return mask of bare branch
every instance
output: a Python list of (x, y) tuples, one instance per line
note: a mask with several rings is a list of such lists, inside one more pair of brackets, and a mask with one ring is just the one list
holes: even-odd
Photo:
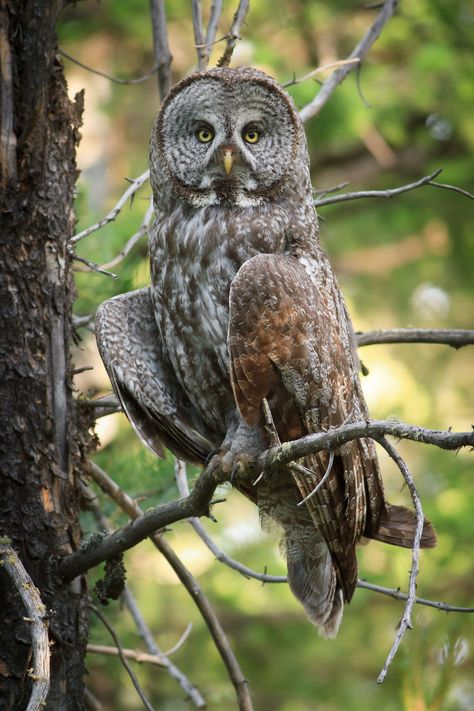
[(0, 564), (7, 573), (21, 598), (26, 609), (27, 615), (24, 620), (31, 625), (31, 637), (33, 664), (32, 668), (28, 670), (28, 674), (32, 680), (32, 692), (26, 711), (40, 711), (45, 707), (50, 685), (50, 657), (48, 633), (48, 620), (45, 607), (41, 599), (40, 594), (13, 548), (3, 541), (0, 545)]
[[(67, 582), (92, 567), (124, 552), (154, 532), (175, 522), (195, 516), (208, 515), (210, 503), (217, 485), (228, 480), (232, 473), (222, 471), (213, 458), (208, 466), (202, 472), (189, 496), (157, 506), (139, 515), (131, 522), (92, 547), (87, 546), (63, 558), (59, 565), (61, 575)], [(433, 430), (397, 421), (373, 421), (369, 420), (345, 424), (325, 432), (310, 434), (298, 440), (285, 442), (264, 452), (253, 467), (254, 472), (282, 465), (320, 451), (338, 448), (348, 441), (359, 438), (371, 438), (377, 440), (386, 435), (434, 445), (447, 450), (456, 450), (462, 447), (474, 447), (474, 430), (469, 432), (450, 432)], [(94, 463), (89, 463), (92, 475), (95, 470), (101, 471)], [(117, 487), (119, 496), (125, 496)], [(252, 475), (250, 469), (246, 474)]]
[[(156, 533), (150, 537), (156, 548), (161, 552), (175, 572), (182, 583), (189, 592), (205, 621), (221, 656), (227, 668), (231, 680), (236, 690), (240, 711), (252, 711), (253, 707), (246, 681), (221, 625), (204, 593), (197, 582), (163, 537)], [(132, 524), (142, 519), (148, 513), (143, 513), (138, 504), (122, 491), (109, 476), (94, 463), (90, 463), (90, 474), (106, 494), (112, 498), (132, 519)], [(210, 466), (203, 471), (211, 480), (212, 490), (207, 501), (207, 509), (216, 485), (212, 480), (214, 470), (211, 462)], [(187, 499), (191, 499), (197, 487)], [(203, 474), (196, 485), (200, 484)], [(156, 525), (155, 530), (162, 527)], [(189, 518), (186, 515), (179, 518)], [(109, 539), (117, 534), (112, 534)], [(180, 501), (186, 502), (186, 498)]]
[[(315, 98), (300, 111), (300, 116), (303, 122), (304, 122), (318, 114), (321, 109), (328, 100), (336, 88), (357, 65), (350, 64), (340, 68), (329, 77), (323, 84)], [(363, 38), (349, 56), (348, 59), (358, 58), (360, 62), (379, 36), (383, 28), (395, 11), (397, 4), (397, 0), (385, 0), (381, 10), (375, 21)]]
[(280, 85), (284, 88), (287, 88), (294, 85), (301, 83), (315, 77), (317, 74), (322, 73), (331, 69), (336, 69), (342, 66), (359, 64), (360, 60), (358, 57), (351, 59), (339, 60), (320, 66), (299, 78), (294, 77), (293, 79)]
[[(359, 580), (357, 584), (358, 588), (364, 589), (391, 597), (397, 600), (406, 601), (409, 597), (398, 589), (392, 589), (370, 583), (364, 580)], [(447, 603), (415, 597), (415, 603), (421, 605), (432, 607), (440, 611), (447, 612), (474, 613), (474, 607), (465, 607), (455, 606)]]
[(206, 61), (206, 66), (207, 66), (212, 46), (215, 42), (218, 26), (222, 10), (222, 0), (213, 0), (211, 6), (209, 20), (206, 33), (204, 53)]
[(115, 631), (106, 618), (99, 610), (97, 607), (89, 603), (88, 606), (101, 621), (112, 637), (116, 646), (118, 655), (122, 664), (126, 670), (143, 704), (148, 711), (155, 711), (154, 708), (150, 703), (140, 685), (136, 676), (128, 663), (124, 650)]
[(123, 85), (138, 84), (147, 81), (158, 69), (158, 64), (155, 64), (146, 74), (134, 79), (123, 79), (112, 76), (106, 73), (88, 66), (59, 47), (57, 52), (62, 56), (84, 69), (90, 72), (107, 79), (114, 83)]
[(415, 189), (424, 185), (430, 184), (434, 177), (438, 176), (442, 172), (441, 168), (431, 174), (422, 178), (419, 180), (401, 187), (384, 190), (372, 190), (351, 192), (327, 198), (321, 198), (314, 201), (315, 206), (318, 207), (353, 200), (367, 198), (391, 198), (395, 196)]
[(172, 57), (169, 48), (167, 33), (167, 26), (164, 0), (150, 0), (150, 9), (152, 25), (153, 43), (155, 60), (158, 68), (158, 83), (160, 98), (162, 102), (170, 89), (171, 81), (171, 67)]
[[(196, 517), (190, 517), (188, 521), (197, 534), (212, 553), (218, 561), (237, 571), (246, 578), (253, 578), (265, 583), (280, 583), (288, 581), (286, 576), (275, 576), (264, 573), (258, 573), (239, 562), (233, 559), (222, 551), (208, 534), (204, 527)], [(189, 490), (186, 472), (186, 464), (182, 461), (176, 458), (175, 467), (175, 473), (177, 485), (180, 495), (184, 497), (189, 495)]]
[(129, 199), (133, 197), (135, 194), (149, 178), (149, 170), (146, 170), (145, 172), (132, 181), (132, 183), (109, 213), (103, 218), (93, 225), (83, 230), (71, 238), (70, 243), (76, 243), (104, 226), (115, 219)]
[(99, 265), (85, 258), (74, 253), (70, 247), (69, 252), (71, 256), (74, 261), (78, 261), (84, 264), (89, 268), (83, 269), (77, 268), (73, 271), (88, 272), (96, 272), (112, 278), (117, 280), (118, 276), (117, 275), (103, 268)]
[(197, 70), (201, 71), (206, 68), (205, 43), (204, 45), (203, 31), (202, 18), (201, 4), (200, 0), (192, 0), (192, 15), (195, 46), (197, 51), (198, 63)]
[[(160, 657), (169, 674), (176, 680), (197, 708), (202, 709), (206, 707), (206, 703), (199, 690), (171, 660), (167, 656), (175, 651), (175, 647), (165, 654), (160, 650), (153, 637), (127, 584), (121, 598), (123, 600), (133, 619), (137, 627), (139, 633), (149, 653)], [(180, 643), (183, 643), (181, 638)]]
[(235, 46), (240, 37), (240, 31), (249, 7), (249, 0), (240, 0), (229, 31), (226, 37), (226, 48), (223, 54), (216, 64), (219, 67), (229, 66)]
[[(183, 644), (191, 629), (190, 624), (176, 645), (167, 652), (162, 652), (157, 645), (153, 636), (142, 615), (134, 597), (128, 585), (125, 585), (121, 599), (128, 610), (148, 651), (151, 656), (160, 660), (160, 664), (166, 669), (170, 676), (176, 680), (197, 708), (201, 709), (206, 707), (206, 702), (197, 688), (185, 675), (167, 656), (173, 653)], [(110, 532), (109, 524), (98, 504), (98, 498), (94, 491), (88, 485), (81, 481), (81, 492), (84, 504), (84, 508), (92, 512), (99, 528)]]
[[(391, 198), (400, 194), (416, 189), (425, 185), (428, 185), (444, 189), (452, 190), (472, 199), (474, 198), (469, 192), (456, 186), (442, 183), (434, 182), (433, 178), (439, 175), (442, 171), (441, 168), (430, 175), (424, 177), (412, 183), (396, 188), (384, 190), (376, 190), (358, 191), (346, 193), (327, 198), (325, 197), (318, 198), (314, 200), (315, 207), (319, 207), (354, 200), (369, 198)], [(330, 192), (335, 192), (333, 188)], [(328, 191), (322, 191), (326, 194)]]
[[(166, 666), (162, 657), (158, 655), (149, 654), (143, 651), (124, 648), (122, 648), (122, 652), (125, 658), (133, 660), (140, 664), (143, 663), (148, 663), (155, 666), (164, 667)], [(119, 656), (119, 648), (102, 645), (88, 644), (86, 648), (86, 653), (101, 654), (111, 656)]]
[(458, 349), (465, 346), (474, 344), (474, 330), (462, 329), (422, 329), (401, 328), (397, 329), (390, 329), (361, 332), (356, 333), (357, 343), (359, 347), (370, 345), (394, 343), (412, 343), (443, 344)]
[(149, 206), (142, 223), (140, 227), (136, 233), (130, 237), (124, 246), (118, 254), (118, 255), (108, 262), (100, 265), (101, 270), (113, 268), (123, 261), (128, 255), (138, 241), (144, 236), (148, 234), (149, 227), (154, 215), (153, 198), (151, 197), (149, 202)]
[(408, 593), (403, 615), (401, 620), (398, 626), (394, 642), (383, 667), (377, 679), (377, 683), (383, 683), (390, 665), (397, 651), (407, 629), (412, 629), (412, 613), (416, 598), (416, 583), (419, 567), (419, 554), (424, 522), (424, 517), (420, 498), (413, 479), (404, 461), (390, 442), (385, 437), (381, 437), (377, 440), (397, 465), (410, 491), (416, 514), (416, 526), (412, 550), (412, 566), (410, 571), (409, 580)]

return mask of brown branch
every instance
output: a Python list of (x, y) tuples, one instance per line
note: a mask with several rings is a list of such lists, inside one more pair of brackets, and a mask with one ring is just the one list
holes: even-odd
[(170, 89), (171, 81), (171, 67), (172, 57), (169, 48), (167, 33), (167, 26), (165, 6), (164, 0), (150, 0), (150, 9), (155, 60), (158, 67), (158, 83), (160, 98), (162, 102)]
[(45, 707), (50, 685), (50, 655), (48, 633), (48, 620), (45, 607), (41, 599), (40, 594), (13, 548), (4, 539), (0, 544), (0, 564), (7, 573), (21, 598), (26, 609), (27, 615), (24, 620), (30, 624), (33, 664), (32, 668), (28, 670), (28, 674), (32, 681), (32, 691), (28, 706), (28, 711), (39, 711)]
[[(252, 711), (253, 707), (246, 681), (221, 625), (204, 593), (197, 582), (173, 550), (162, 536), (156, 533), (150, 536), (153, 543), (166, 559), (184, 586), (188, 591), (206, 623), (228, 672), (236, 691), (240, 711)], [(139, 521), (145, 516), (137, 503), (124, 493), (106, 473), (93, 463), (89, 463), (89, 471), (92, 477), (105, 493), (109, 496), (133, 519), (132, 523)], [(207, 509), (216, 484), (212, 481), (213, 469), (212, 461), (203, 474), (207, 472), (211, 480), (212, 491), (206, 504)], [(192, 497), (197, 487), (187, 499), (189, 501)], [(200, 485), (202, 474), (196, 485)], [(179, 518), (188, 518), (188, 516), (182, 516)], [(117, 534), (112, 534), (111, 538)]]
[(239, 4), (234, 16), (230, 29), (226, 36), (226, 48), (223, 54), (216, 64), (219, 67), (229, 66), (232, 56), (234, 50), (237, 42), (240, 38), (240, 31), (249, 7), (249, 0), (240, 0)]
[(145, 172), (132, 181), (130, 186), (121, 197), (114, 207), (109, 212), (106, 216), (93, 225), (85, 229), (78, 233), (70, 239), (70, 243), (76, 243), (104, 226), (115, 219), (129, 199), (133, 197), (135, 194), (149, 178), (150, 171), (146, 170)]
[(143, 704), (148, 711), (155, 711), (154, 707), (150, 703), (140, 685), (136, 676), (128, 663), (124, 650), (115, 631), (106, 618), (99, 610), (97, 607), (89, 603), (88, 606), (100, 620), (112, 637), (116, 646), (118, 655), (122, 664), (127, 672)]
[(409, 578), (408, 594), (402, 618), (397, 628), (395, 639), (382, 669), (377, 679), (377, 683), (382, 684), (385, 678), (389, 667), (392, 662), (407, 629), (412, 629), (412, 613), (416, 598), (416, 581), (419, 569), (419, 555), (424, 522), (424, 517), (420, 498), (413, 479), (404, 461), (392, 444), (383, 436), (376, 439), (386, 451), (398, 467), (407, 485), (411, 495), (416, 514), (416, 526), (412, 550), (412, 563)]
[(401, 328), (397, 329), (390, 329), (361, 332), (356, 333), (357, 343), (359, 347), (370, 345), (397, 343), (410, 343), (441, 344), (448, 345), (454, 348), (458, 349), (465, 346), (474, 344), (474, 330), (462, 329), (422, 329)]
[[(303, 122), (304, 122), (318, 114), (330, 97), (336, 88), (355, 67), (359, 65), (347, 65), (339, 69), (335, 72), (324, 82), (315, 98), (300, 111), (300, 116)], [(385, 0), (378, 16), (361, 41), (355, 48), (347, 59), (359, 58), (360, 62), (379, 36), (383, 28), (395, 11), (397, 4), (397, 0)]]
[(57, 52), (62, 56), (84, 69), (90, 72), (107, 79), (114, 83), (123, 85), (138, 84), (147, 81), (159, 69), (158, 64), (155, 64), (146, 74), (134, 79), (123, 79), (112, 76), (106, 73), (88, 66), (59, 47)]

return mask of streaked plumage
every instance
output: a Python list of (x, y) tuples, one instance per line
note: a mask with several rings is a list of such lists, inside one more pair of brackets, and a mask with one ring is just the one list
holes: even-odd
[[(155, 122), (150, 145), (150, 166), (156, 216), (150, 240), (151, 287), (116, 298), (100, 306), (97, 331), (99, 346), (114, 387), (139, 435), (159, 455), (161, 442), (186, 460), (203, 463), (211, 452), (256, 455), (267, 446), (262, 427), (262, 399), (266, 397), (282, 442), (368, 416), (358, 376), (359, 367), (352, 328), (336, 279), (319, 244), (317, 218), (313, 206), (305, 134), (290, 97), (271, 79), (257, 70), (226, 68), (194, 75), (182, 81), (168, 95)], [(356, 543), (364, 536), (410, 547), (416, 519), (411, 511), (386, 504), (373, 442), (361, 439), (343, 446), (331, 456), (326, 452), (308, 457), (302, 463), (309, 472), (277, 471), (265, 477), (253, 491), (242, 484), (243, 492), (257, 500), (264, 525), (275, 521), (283, 531), (290, 586), (324, 636), (336, 635), (344, 602), (351, 600), (357, 580)], [(317, 493), (300, 507), (296, 504), (313, 490), (329, 467), (328, 477)], [(426, 522), (423, 545), (434, 545), (434, 531)]]

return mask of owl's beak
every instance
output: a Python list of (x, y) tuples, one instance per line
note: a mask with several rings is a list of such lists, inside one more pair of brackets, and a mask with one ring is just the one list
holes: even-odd
[(225, 171), (228, 176), (231, 172), (234, 161), (234, 154), (235, 152), (233, 148), (228, 147), (223, 150), (223, 162)]

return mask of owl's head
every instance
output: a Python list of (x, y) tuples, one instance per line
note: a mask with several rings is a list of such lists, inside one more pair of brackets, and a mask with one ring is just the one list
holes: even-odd
[(175, 192), (196, 206), (227, 203), (252, 206), (279, 193), (292, 169), (302, 134), (301, 123), (291, 99), (272, 78), (257, 70), (245, 68), (223, 68), (195, 74), (179, 82), (166, 98), (156, 119), (151, 139), (152, 163), (158, 161), (160, 170)]

